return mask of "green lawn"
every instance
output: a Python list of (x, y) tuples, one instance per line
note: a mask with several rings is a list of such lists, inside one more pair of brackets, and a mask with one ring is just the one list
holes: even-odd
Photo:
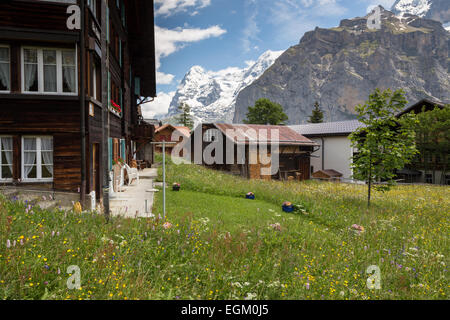
[[(246, 298), (261, 299), (448, 299), (449, 289), (448, 265), (449, 247), (450, 188), (434, 186), (399, 186), (386, 193), (374, 193), (372, 208), (366, 209), (366, 186), (329, 183), (261, 181), (248, 180), (193, 165), (176, 166), (168, 162), (167, 182), (181, 182), (181, 192), (167, 191), (167, 219), (129, 219), (115, 218), (107, 224), (103, 217), (93, 213), (76, 214), (72, 212), (44, 211), (10, 199), (0, 199), (0, 297), (4, 299), (240, 299)], [(381, 290), (371, 290), (366, 287), (366, 268), (375, 264), (381, 269)], [(81, 270), (81, 290), (68, 290), (66, 268), (76, 264)], [(284, 213), (280, 205), (285, 201), (301, 204), (307, 209), (307, 213)], [(153, 212), (162, 215), (162, 192), (157, 192)], [(359, 234), (350, 228), (353, 224), (364, 225), (364, 232)], [(256, 200), (245, 200), (245, 194), (250, 191), (255, 192)], [(281, 230), (275, 230), (273, 224), (279, 224)]]

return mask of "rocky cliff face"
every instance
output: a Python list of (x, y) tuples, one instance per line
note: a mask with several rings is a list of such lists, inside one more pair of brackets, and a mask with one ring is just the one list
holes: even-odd
[(253, 105), (257, 99), (264, 97), (281, 104), (289, 117), (289, 124), (305, 123), (311, 113), (315, 101), (319, 102), (327, 120), (332, 121), (351, 119), (355, 117), (354, 109), (357, 104), (365, 102), (372, 91), (376, 88), (404, 89), (408, 100), (412, 102), (427, 97), (448, 101), (450, 97), (449, 57), (450, 33), (445, 30), (440, 22), (421, 18), (407, 14), (397, 18), (392, 12), (381, 9), (381, 29), (368, 29), (367, 22), (369, 15), (365, 17), (342, 20), (339, 27), (328, 29), (317, 28), (305, 34), (299, 44), (286, 50), (262, 76), (240, 92), (237, 98), (233, 122), (240, 123), (245, 118), (249, 106)]

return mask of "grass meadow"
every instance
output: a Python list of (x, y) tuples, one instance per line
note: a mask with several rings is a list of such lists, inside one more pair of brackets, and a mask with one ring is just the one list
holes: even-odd
[[(167, 183), (181, 183), (181, 190), (177, 192), (167, 189), (167, 216), (162, 218), (162, 192), (157, 193), (153, 209), (154, 219), (134, 219), (114, 218), (107, 223), (102, 215), (89, 212), (78, 214), (71, 211), (45, 211), (26, 203), (0, 197), (0, 298), (5, 299), (361, 299), (449, 299), (449, 248), (450, 188), (435, 186), (397, 186), (387, 193), (374, 193), (371, 209), (366, 208), (366, 186), (309, 181), (301, 182), (257, 181), (244, 179), (190, 164), (174, 165), (167, 159)], [(72, 265), (79, 266), (81, 273), (81, 288), (71, 290), (67, 289), (67, 268)], [(380, 268), (381, 289), (367, 288), (367, 267), (376, 265)], [(285, 201), (303, 205), (306, 211), (294, 213), (284, 213), (280, 206)], [(245, 199), (245, 193), (255, 192), (256, 200)], [(354, 224), (364, 227), (363, 231), (352, 228)]]

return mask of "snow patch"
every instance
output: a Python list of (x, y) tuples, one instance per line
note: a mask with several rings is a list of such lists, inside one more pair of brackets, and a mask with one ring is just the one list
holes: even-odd
[(252, 61), (246, 61), (247, 67), (243, 68), (231, 67), (217, 71), (210, 71), (206, 70), (200, 66), (193, 66), (185, 76), (178, 88), (172, 100), (167, 115), (164, 117), (170, 118), (178, 113), (177, 107), (184, 101), (191, 107), (191, 112), (196, 120), (203, 122), (232, 122), (235, 107), (236, 99), (240, 91), (252, 83), (262, 75), (275, 61), (284, 51), (269, 51), (262, 54), (256, 62)]

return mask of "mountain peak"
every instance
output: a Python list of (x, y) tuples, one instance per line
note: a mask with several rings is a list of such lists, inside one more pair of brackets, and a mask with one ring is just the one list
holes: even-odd
[(407, 14), (415, 15), (424, 18), (435, 20), (440, 22), (444, 24), (450, 22), (450, 0), (397, 0), (393, 5), (391, 9), (392, 12), (401, 17)]
[(423, 98), (434, 98), (446, 101), (450, 100), (450, 85), (448, 67), (450, 36), (443, 28), (440, 22), (411, 15), (397, 16), (386, 10), (381, 10), (381, 28), (370, 29), (367, 23), (370, 15), (342, 20), (339, 27), (327, 29), (319, 28), (304, 34), (299, 44), (291, 47), (266, 71), (255, 81), (240, 92), (236, 100), (235, 116), (232, 122), (241, 123), (245, 117), (249, 106), (253, 105), (260, 98), (267, 98), (281, 105), (288, 116), (290, 124), (298, 124), (306, 122), (312, 111), (315, 102), (318, 101), (329, 122), (355, 118), (355, 106), (365, 102), (370, 93), (376, 88), (385, 89), (404, 89), (407, 101), (417, 101)]
[(198, 65), (191, 67), (185, 76), (171, 102), (167, 117), (171, 117), (178, 113), (177, 107), (181, 102), (185, 102), (190, 105), (193, 116), (199, 121), (216, 122), (231, 122), (233, 115), (236, 98), (240, 91), (249, 85), (265, 72), (284, 51), (276, 51), (268, 50), (259, 56), (256, 61), (248, 62), (245, 68), (230, 67), (219, 71), (209, 71)]

